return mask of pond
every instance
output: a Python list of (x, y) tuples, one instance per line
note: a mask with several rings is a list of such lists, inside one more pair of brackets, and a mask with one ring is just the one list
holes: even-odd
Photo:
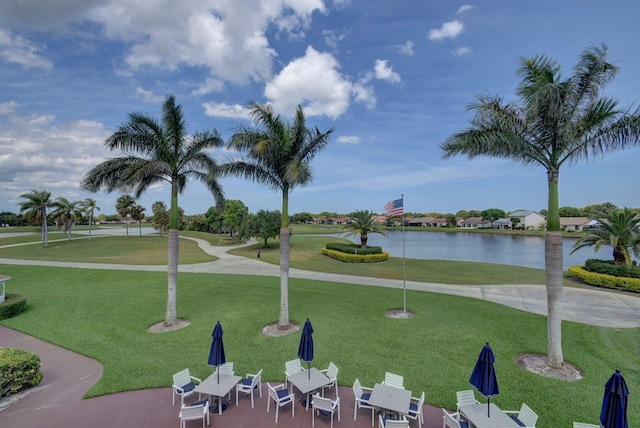
[[(482, 233), (404, 231), (404, 253), (406, 258), (425, 259), (454, 260), (513, 265), (544, 269), (544, 237)], [(569, 255), (577, 238), (563, 238), (563, 251), (564, 255), (563, 266), (564, 270), (573, 265), (583, 265), (588, 258), (612, 259), (612, 248), (603, 246), (597, 254), (592, 247), (581, 249)], [(369, 234), (368, 245), (373, 246), (380, 246), (393, 257), (403, 257), (403, 231), (388, 231), (388, 238), (378, 234)], [(360, 236), (347, 238), (356, 243), (360, 244)]]

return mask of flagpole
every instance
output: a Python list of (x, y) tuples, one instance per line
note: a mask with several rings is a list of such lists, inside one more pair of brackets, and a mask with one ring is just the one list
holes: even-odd
[(401, 194), (402, 205), (403, 209), (402, 214), (402, 250), (403, 264), (402, 262), (403, 268), (403, 308), (405, 316), (407, 312), (406, 307), (406, 277), (405, 254), (405, 245), (404, 222), (404, 194)]

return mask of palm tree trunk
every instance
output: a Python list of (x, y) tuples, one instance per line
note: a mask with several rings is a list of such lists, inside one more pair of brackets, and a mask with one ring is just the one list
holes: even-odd
[(174, 325), (177, 321), (176, 297), (177, 281), (178, 261), (179, 247), (178, 242), (179, 238), (179, 234), (178, 230), (170, 229), (168, 236), (168, 287), (167, 304), (165, 318), (165, 325), (168, 326)]
[(91, 240), (92, 223), (93, 221), (93, 213), (90, 213), (89, 218), (89, 240)]
[(288, 329), (290, 325), (288, 306), (288, 280), (289, 266), (290, 244), (290, 234), (288, 216), (288, 186), (283, 189), (282, 211), (280, 235), (280, 284), (281, 296), (279, 320), (278, 325), (278, 329)]
[(45, 247), (49, 246), (48, 245), (48, 229), (47, 220), (46, 209), (43, 209), (42, 220), (43, 224), (42, 231), (43, 235), (43, 239), (42, 240)]
[(558, 190), (558, 174), (549, 173), (549, 181), (547, 229), (545, 236), (545, 265), (547, 300), (548, 313), (547, 317), (548, 325), (547, 330), (548, 338), (547, 365), (553, 368), (562, 368), (563, 364), (562, 339), (562, 305), (563, 283), (563, 262), (562, 239), (560, 230)]

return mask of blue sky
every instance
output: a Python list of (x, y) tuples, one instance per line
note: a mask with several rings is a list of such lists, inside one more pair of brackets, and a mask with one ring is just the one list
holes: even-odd
[[(439, 146), (448, 136), (467, 127), (470, 114), (465, 108), (477, 94), (497, 94), (514, 101), (519, 59), (545, 53), (561, 63), (564, 77), (569, 75), (582, 50), (591, 43), (608, 43), (610, 60), (621, 68), (605, 94), (617, 98), (623, 107), (636, 107), (640, 101), (638, 56), (640, 3), (623, 1), (567, 0), (514, 1), (322, 0), (124, 0), (6, 0), (0, 3), (0, 210), (17, 212), (20, 193), (39, 188), (72, 200), (94, 197), (104, 213), (114, 213), (117, 194), (80, 192), (77, 185), (88, 170), (111, 154), (102, 149), (104, 140), (133, 111), (159, 117), (164, 96), (171, 93), (184, 108), (189, 133), (215, 127), (226, 141), (239, 124), (250, 124), (244, 108), (249, 100), (272, 104), (278, 113), (289, 118), (298, 103), (304, 107), (309, 126), (334, 130), (332, 141), (313, 161), (315, 179), (309, 186), (298, 188), (290, 196), (290, 213), (330, 211), (344, 213), (366, 209), (381, 213), (386, 202), (404, 195), (406, 211), (452, 213), (465, 209), (546, 209), (547, 185), (544, 169), (484, 158), (469, 160), (465, 157), (442, 160)], [(639, 172), (640, 148), (635, 148), (563, 168), (560, 178), (560, 204), (579, 207), (608, 201), (620, 206), (640, 207)], [(221, 179), (227, 199), (241, 199), (251, 211), (280, 209), (281, 195), (255, 183), (235, 178)], [(191, 183), (179, 201), (188, 215), (205, 212), (214, 200), (199, 183)], [(155, 200), (169, 201), (168, 187), (159, 186), (148, 191), (139, 201), (148, 211)], [(234, 154), (221, 150), (211, 154), (222, 161)]]

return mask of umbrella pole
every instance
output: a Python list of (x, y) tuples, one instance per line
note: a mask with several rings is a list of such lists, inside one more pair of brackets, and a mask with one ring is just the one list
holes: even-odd
[(487, 408), (488, 417), (490, 417), (490, 397), (488, 397)]
[(307, 364), (308, 362), (308, 371), (307, 369), (308, 373), (308, 379), (310, 379), (310, 363), (308, 360)]
[(219, 367), (218, 365), (216, 372), (217, 370), (217, 381), (219, 385), (220, 381), (219, 383), (220, 374)]

